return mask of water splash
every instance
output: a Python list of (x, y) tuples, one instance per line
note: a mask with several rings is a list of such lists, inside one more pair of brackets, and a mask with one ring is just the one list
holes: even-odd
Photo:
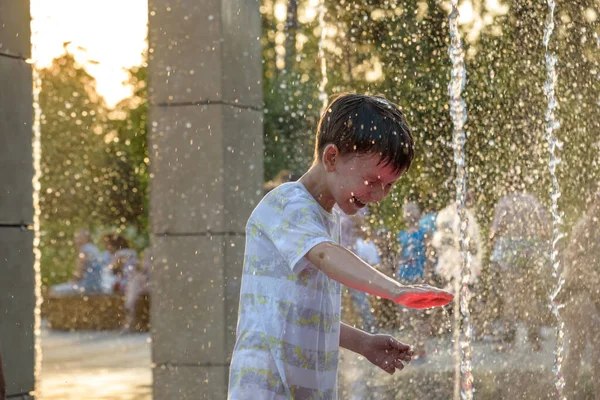
[[(599, 49), (600, 51), (600, 36), (595, 32), (592, 34), (596, 41), (597, 49)], [(598, 78), (596, 79), (600, 79), (600, 73), (597, 73), (596, 77)], [(600, 97), (597, 101), (597, 105), (600, 106)]]
[(558, 105), (558, 100), (555, 95), (557, 76), (556, 67), (557, 57), (549, 51), (550, 39), (554, 29), (555, 0), (547, 0), (548, 12), (545, 24), (543, 43), (546, 49), (545, 60), (547, 75), (544, 90), (547, 100), (545, 137), (549, 146), (549, 160), (548, 165), (551, 178), (551, 186), (550, 190), (552, 222), (552, 239), (550, 257), (552, 268), (552, 275), (555, 281), (555, 286), (549, 298), (549, 306), (557, 321), (556, 330), (557, 339), (554, 351), (554, 364), (553, 371), (555, 375), (554, 380), (557, 397), (562, 399), (565, 382), (562, 373), (562, 367), (564, 348), (564, 323), (560, 314), (560, 309), (562, 305), (558, 303), (556, 299), (562, 288), (564, 281), (560, 273), (560, 263), (558, 256), (557, 244), (563, 236), (559, 228), (562, 223), (562, 215), (558, 207), (558, 200), (561, 195), (559, 183), (555, 172), (562, 159), (555, 153), (562, 148), (563, 143), (554, 135), (554, 131), (560, 127), (560, 122), (556, 119), (555, 110)]
[(36, 397), (40, 397), (39, 386), (42, 363), (41, 330), (41, 315), (42, 295), (41, 290), (42, 284), (40, 266), (41, 259), (40, 240), (40, 222), (41, 210), (39, 204), (40, 195), (41, 161), (41, 121), (42, 113), (39, 101), (41, 89), (41, 80), (36, 62), (37, 58), (37, 47), (38, 29), (36, 29), (36, 19), (32, 17), (31, 26), (31, 45), (32, 58), (26, 61), (32, 65), (33, 103), (34, 118), (32, 128), (33, 133), (32, 144), (33, 161), (34, 175), (32, 180), (33, 190), (33, 204), (34, 212), (33, 221), (34, 239), (33, 248), (34, 254), (35, 294), (34, 323), (34, 342), (35, 354), (34, 377)]
[(327, 70), (327, 63), (325, 55), (325, 42), (327, 35), (327, 26), (325, 22), (325, 16), (327, 9), (324, 0), (322, 0), (318, 8), (318, 21), (321, 32), (318, 44), (318, 56), (320, 63), (321, 80), (318, 87), (319, 99), (322, 104), (322, 113), (326, 110), (328, 103), (328, 98), (326, 90), (326, 87), (328, 83)]
[(456, 166), (456, 200), (457, 210), (460, 220), (460, 246), (463, 257), (460, 285), (456, 283), (456, 290), (460, 289), (460, 295), (459, 300), (455, 300), (456, 308), (460, 308), (464, 333), (460, 335), (460, 318), (456, 312), (455, 321), (455, 338), (459, 340), (455, 344), (457, 364), (460, 365), (455, 377), (455, 388), (454, 397), (469, 400), (473, 399), (473, 383), (471, 359), (472, 355), (471, 347), (472, 331), (469, 303), (471, 296), (469, 286), (471, 277), (469, 243), (468, 224), (465, 205), (466, 189), (466, 173), (465, 150), (466, 136), (464, 128), (467, 118), (466, 105), (462, 97), (462, 93), (466, 80), (466, 69), (464, 61), (464, 52), (458, 25), (459, 19), (458, 0), (452, 0), (449, 21), (450, 40), (449, 53), (452, 64), (451, 77), (448, 88), (450, 100), (450, 112), (453, 123), (453, 137), (454, 159)]

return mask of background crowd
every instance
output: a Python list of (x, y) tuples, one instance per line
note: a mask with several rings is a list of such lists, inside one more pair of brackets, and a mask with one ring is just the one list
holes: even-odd
[(150, 261), (150, 250), (146, 249), (141, 258), (124, 236), (114, 233), (108, 233), (102, 236), (102, 251), (93, 243), (91, 233), (87, 230), (83, 229), (76, 232), (74, 236), (74, 244), (77, 250), (77, 256), (71, 280), (51, 287), (50, 296), (65, 296), (83, 294), (87, 295), (100, 294), (115, 294), (124, 296), (125, 302), (126, 318), (124, 329), (131, 330), (134, 322), (137, 302), (141, 295), (149, 295)]

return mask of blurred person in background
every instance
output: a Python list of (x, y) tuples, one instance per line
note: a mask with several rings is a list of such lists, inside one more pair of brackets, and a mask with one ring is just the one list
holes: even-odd
[(136, 251), (132, 249), (127, 239), (123, 236), (116, 233), (111, 233), (104, 235), (103, 240), (105, 248), (109, 253), (110, 256), (109, 267), (115, 277), (113, 291), (115, 293), (125, 294), (125, 290), (128, 280), (134, 271), (136, 271), (139, 267), (139, 259)]
[[(438, 256), (437, 251), (433, 245), (433, 239), (437, 228), (436, 223), (438, 216), (438, 212), (434, 211), (431, 211), (421, 217), (419, 221), (419, 227), (424, 230), (424, 236), (426, 257), (425, 266), (425, 273), (428, 274), (425, 278), (428, 283), (434, 284), (434, 277), (432, 273), (435, 269), (438, 262)], [(438, 287), (441, 282), (435, 282)]]
[(495, 285), (501, 302), (501, 318), (504, 322), (506, 333), (505, 342), (514, 343), (519, 322), (526, 324), (528, 340), (535, 352), (541, 350), (541, 327), (550, 317), (547, 305), (550, 288), (548, 281), (550, 274), (548, 255), (550, 247), (551, 221), (549, 213), (533, 195), (526, 193), (512, 193), (501, 198), (496, 205), (490, 234), (491, 248), (490, 266), (497, 276), (500, 285)]
[(96, 246), (91, 242), (91, 235), (89, 231), (85, 229), (81, 229), (74, 234), (74, 244), (78, 251), (75, 267), (72, 277), (72, 281), (53, 286), (49, 292), (54, 295), (78, 293), (102, 293), (101, 277), (102, 273), (102, 257), (100, 252)]
[[(407, 202), (403, 208), (403, 213), (406, 229), (398, 233), (397, 238), (399, 247), (396, 266), (397, 279), (404, 284), (421, 284), (427, 282), (427, 277), (431, 275), (431, 271), (426, 271), (427, 260), (426, 241), (428, 230), (419, 224), (422, 217), (420, 206), (415, 202)], [(410, 309), (399, 307), (402, 322), (411, 328), (410, 336), (414, 346), (414, 360), (421, 363), (426, 355), (425, 336), (430, 329), (429, 315), (428, 311)]]
[(150, 274), (152, 255), (151, 251), (148, 247), (144, 252), (141, 263), (134, 264), (133, 269), (129, 274), (124, 290), (125, 300), (124, 304), (126, 312), (125, 324), (123, 330), (125, 332), (135, 332), (137, 328), (135, 328), (138, 304), (140, 299), (144, 296), (150, 294)]
[[(435, 249), (438, 258), (435, 268), (435, 273), (446, 285), (448, 289), (454, 291), (456, 297), (461, 280), (461, 276), (463, 261), (462, 251), (460, 245), (461, 234), (460, 217), (458, 211), (456, 202), (453, 202), (439, 212), (436, 222), (436, 230), (433, 236), (432, 244)], [(471, 284), (477, 281), (481, 273), (482, 246), (479, 225), (475, 217), (470, 209), (473, 203), (474, 195), (473, 191), (468, 191), (465, 201), (466, 208), (465, 212), (467, 220), (467, 231), (469, 238), (469, 251), (471, 255), (471, 261), (470, 265), (471, 275)]]
[(558, 302), (564, 305), (560, 313), (565, 323), (567, 350), (563, 368), (565, 380), (565, 388), (564, 395), (568, 398), (584, 398), (583, 387), (583, 380), (579, 379), (581, 365), (585, 352), (586, 346), (590, 345), (591, 380), (596, 398), (600, 398), (600, 242), (600, 192), (596, 192), (589, 202), (588, 209), (574, 227), (564, 256), (563, 271), (563, 276), (565, 283), (559, 295)]
[(400, 232), (397, 237), (399, 246), (400, 246), (397, 261), (397, 278), (403, 283), (411, 284), (412, 283), (421, 283), (425, 275), (426, 253), (426, 247), (425, 240), (426, 230), (419, 226), (419, 221), (421, 218), (421, 211), (419, 205), (415, 202), (409, 202), (403, 206), (403, 214), (406, 225), (406, 229)]

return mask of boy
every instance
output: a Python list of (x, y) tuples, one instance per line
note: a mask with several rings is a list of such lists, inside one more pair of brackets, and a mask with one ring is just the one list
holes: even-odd
[(246, 244), (236, 342), (230, 368), (229, 399), (337, 399), (337, 369), (339, 345), (360, 354), (391, 375), (410, 360), (412, 353), (408, 346), (387, 335), (373, 335), (340, 323), (341, 284), (395, 301), (408, 307), (421, 308), (445, 305), (453, 299), (451, 293), (425, 286), (405, 286), (377, 271), (340, 245), (339, 214), (332, 208), (336, 204), (345, 214), (353, 215), (369, 203), (381, 201), (409, 166), (413, 157), (413, 140), (402, 114), (392, 103), (381, 97), (347, 94), (333, 101), (321, 118), (318, 127), (314, 164), (297, 182), (283, 184), (266, 195), (250, 216), (246, 229)]

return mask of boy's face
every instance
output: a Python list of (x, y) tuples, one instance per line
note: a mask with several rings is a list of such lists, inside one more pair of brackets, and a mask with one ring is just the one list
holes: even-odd
[(342, 211), (348, 215), (353, 215), (370, 203), (379, 202), (388, 195), (392, 187), (405, 171), (395, 172), (392, 164), (384, 166), (378, 154), (342, 155), (338, 154), (325, 162), (329, 163), (327, 170), (327, 181), (330, 193)]

